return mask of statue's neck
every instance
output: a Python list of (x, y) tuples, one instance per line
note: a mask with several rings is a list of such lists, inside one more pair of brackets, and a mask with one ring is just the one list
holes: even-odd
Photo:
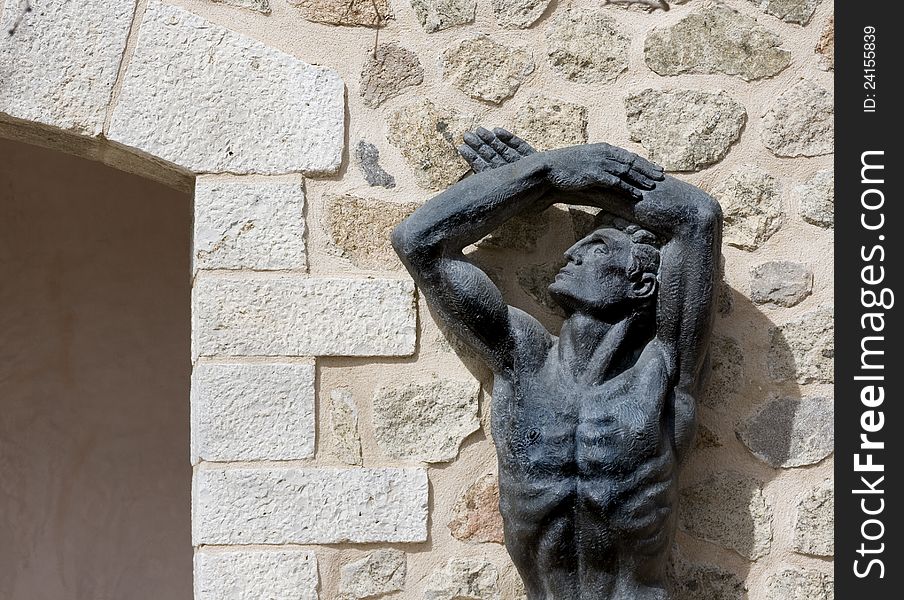
[(635, 313), (617, 321), (609, 322), (585, 313), (575, 312), (563, 323), (559, 338), (559, 356), (561, 364), (578, 380), (587, 383), (600, 383), (614, 376), (633, 360), (648, 340), (649, 324), (644, 321), (653, 317), (644, 313)]

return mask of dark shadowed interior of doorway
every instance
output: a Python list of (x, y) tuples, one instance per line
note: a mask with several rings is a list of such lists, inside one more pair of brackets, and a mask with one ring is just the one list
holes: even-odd
[(190, 197), (153, 182), (76, 157), (0, 139), (0, 585), (0, 598), (15, 600), (191, 599), (192, 553), (190, 534), (189, 398), (190, 360)]

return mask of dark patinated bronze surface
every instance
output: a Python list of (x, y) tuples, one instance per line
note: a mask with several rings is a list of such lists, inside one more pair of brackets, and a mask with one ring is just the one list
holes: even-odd
[[(393, 231), (393, 245), (436, 314), (484, 360), (494, 373), (492, 431), (497, 447), (500, 495), (506, 546), (523, 579), (530, 600), (667, 600), (665, 572), (675, 530), (678, 466), (691, 445), (696, 423), (695, 403), (711, 332), (722, 223), (720, 206), (702, 190), (664, 174), (661, 168), (626, 150), (605, 144), (588, 144), (539, 153), (504, 129), (467, 133), (460, 151), (476, 172), (424, 204)], [(558, 336), (552, 335), (532, 316), (507, 304), (490, 278), (461, 253), (515, 215), (542, 211), (557, 201), (600, 208), (596, 229), (565, 252), (567, 262), (548, 289), (568, 315)]]

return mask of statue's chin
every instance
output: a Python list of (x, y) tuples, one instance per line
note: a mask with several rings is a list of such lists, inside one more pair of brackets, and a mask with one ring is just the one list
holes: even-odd
[(566, 284), (557, 280), (548, 286), (548, 290), (552, 299), (569, 314), (580, 310), (582, 304), (568, 288)]
[(575, 313), (585, 314), (607, 322), (615, 322), (627, 317), (638, 309), (636, 301), (624, 300), (612, 303), (590, 302), (586, 298), (582, 298), (569, 289), (567, 283), (558, 279), (547, 287), (551, 297), (558, 305), (562, 307), (569, 316)]

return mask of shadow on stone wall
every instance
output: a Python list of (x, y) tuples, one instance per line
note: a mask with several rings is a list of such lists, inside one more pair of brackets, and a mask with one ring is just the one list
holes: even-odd
[[(739, 600), (747, 598), (748, 575), (752, 562), (771, 553), (774, 544), (775, 512), (789, 507), (773, 506), (763, 488), (786, 469), (816, 464), (831, 454), (834, 443), (831, 398), (805, 397), (799, 383), (830, 383), (824, 379), (831, 376), (831, 335), (819, 329), (831, 321), (831, 309), (818, 309), (793, 322), (776, 325), (757, 304), (721, 281), (707, 379), (698, 401), (699, 424), (695, 443), (682, 468), (678, 532), (670, 572), (673, 600)], [(558, 334), (564, 315), (545, 289), (565, 262), (563, 252), (590, 230), (594, 216), (583, 209), (556, 205), (542, 213), (516, 218), (471, 248), (468, 258), (485, 270), (502, 291), (507, 302), (534, 315), (552, 332)], [(484, 366), (447, 331), (444, 336), (466, 366), (485, 386), (483, 410), (488, 411), (491, 377)]]

